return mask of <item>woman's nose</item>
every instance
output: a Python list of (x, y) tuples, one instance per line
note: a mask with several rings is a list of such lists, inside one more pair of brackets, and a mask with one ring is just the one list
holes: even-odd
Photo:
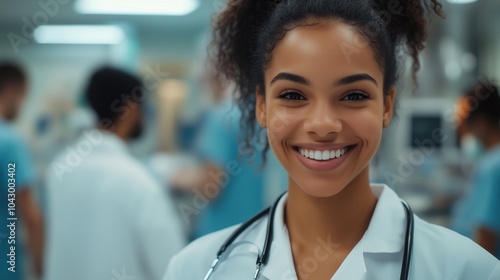
[(305, 117), (304, 126), (305, 130), (309, 133), (314, 134), (317, 136), (322, 137), (329, 136), (327, 135), (332, 134), (339, 133), (342, 129), (342, 123), (338, 113), (328, 102), (322, 102), (322, 103), (312, 106)]

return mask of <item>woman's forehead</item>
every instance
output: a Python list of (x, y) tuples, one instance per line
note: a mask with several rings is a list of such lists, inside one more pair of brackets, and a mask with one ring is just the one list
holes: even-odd
[(375, 59), (375, 55), (368, 41), (354, 27), (339, 21), (336, 21), (326, 24), (307, 26), (300, 26), (288, 31), (284, 37), (276, 46), (272, 54), (269, 67), (266, 72), (266, 81), (269, 81), (267, 75), (275, 75), (280, 72), (284, 71), (307, 76), (316, 75), (325, 72), (331, 76), (340, 75), (347, 73), (367, 73), (382, 81), (383, 77), (381, 68)]

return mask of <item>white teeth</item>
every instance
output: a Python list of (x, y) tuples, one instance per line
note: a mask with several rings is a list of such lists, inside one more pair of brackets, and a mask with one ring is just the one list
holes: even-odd
[(330, 151), (326, 150), (322, 152), (322, 158), (320, 159), (325, 160), (326, 160), (330, 158), (329, 156), (329, 152)]
[(322, 158), (322, 152), (318, 150), (314, 151), (314, 159), (319, 160), (323, 159)]
[(335, 158), (338, 158), (345, 154), (347, 150), (346, 148), (334, 150), (322, 150), (324, 151), (316, 150), (311, 150), (299, 148), (299, 151), (304, 157), (316, 160), (327, 160)]

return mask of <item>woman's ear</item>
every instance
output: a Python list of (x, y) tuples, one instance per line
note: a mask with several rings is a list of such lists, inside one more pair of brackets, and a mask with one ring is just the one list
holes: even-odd
[(388, 127), (391, 121), (393, 115), (394, 109), (394, 104), (396, 92), (394, 85), (390, 90), (388, 94), (384, 95), (384, 102), (383, 123), (383, 127), (386, 128)]
[(255, 109), (256, 118), (262, 128), (267, 126), (266, 109), (266, 102), (264, 93), (258, 88), (257, 87), (256, 94), (256, 111)]

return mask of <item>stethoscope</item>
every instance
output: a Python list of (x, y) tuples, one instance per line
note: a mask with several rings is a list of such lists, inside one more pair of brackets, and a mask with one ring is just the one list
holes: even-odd
[[(267, 264), (269, 257), (270, 250), (273, 239), (273, 227), (275, 212), (281, 197), (285, 194), (282, 194), (274, 203), (271, 207), (267, 208), (240, 226), (224, 243), (220, 248), (215, 259), (212, 263), (210, 268), (203, 280), (208, 280), (217, 266), (222, 255), (226, 250), (236, 239), (240, 235), (251, 225), (261, 218), (270, 213), (267, 226), (266, 235), (263, 247), (262, 252), (257, 258), (256, 263), (256, 270), (253, 279), (256, 280), (260, 278), (260, 275), (262, 266)], [(406, 212), (407, 219), (403, 259), (401, 269), (400, 280), (408, 280), (412, 253), (414, 230), (414, 226), (413, 211), (406, 201), (401, 200)]]

